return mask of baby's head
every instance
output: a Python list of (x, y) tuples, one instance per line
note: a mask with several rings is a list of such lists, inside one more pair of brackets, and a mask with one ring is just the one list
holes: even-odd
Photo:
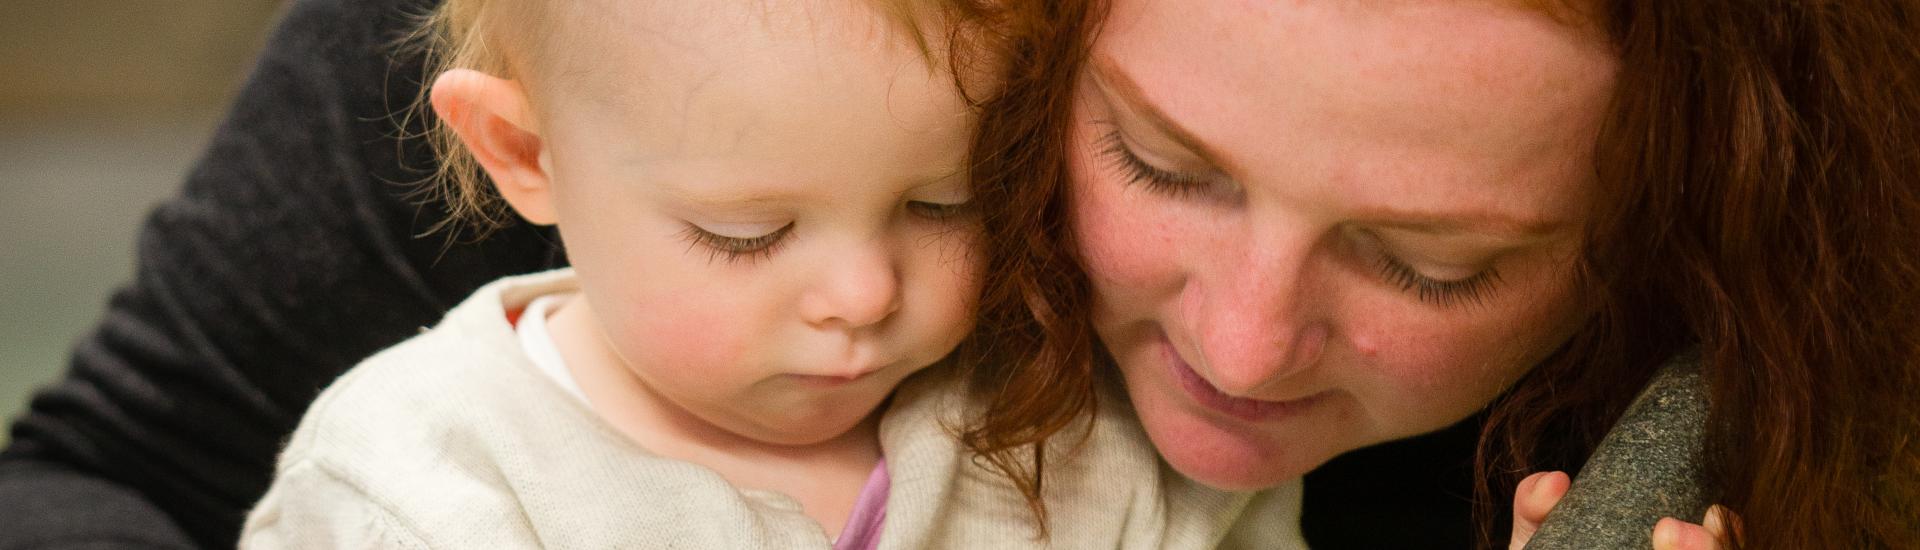
[(719, 429), (766, 443), (800, 445), (837, 438), (869, 415), (903, 378), (945, 357), (969, 333), (977, 288), (979, 222), (971, 212), (966, 162), (975, 117), (951, 73), (947, 43), (955, 11), (920, 0), (579, 0), (450, 0), (436, 16), (443, 67), (431, 90), (431, 106), (458, 138), (445, 190), (456, 211), (484, 215), (493, 196), (533, 224), (556, 224), (599, 332), (605, 358), (624, 364), (648, 389)]

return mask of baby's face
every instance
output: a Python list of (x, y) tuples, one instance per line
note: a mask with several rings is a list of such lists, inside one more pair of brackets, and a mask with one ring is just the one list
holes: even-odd
[(796, 445), (822, 441), (846, 432), (874, 410), (902, 379), (948, 354), (969, 330), (976, 293), (978, 220), (971, 214), (964, 161), (973, 121), (947, 72), (936, 71), (895, 24), (857, 2), (700, 2), (581, 3), (563, 26), (573, 40), (553, 55), (565, 58), (535, 90), (560, 233), (609, 347), (648, 389), (718, 428), (765, 442)]

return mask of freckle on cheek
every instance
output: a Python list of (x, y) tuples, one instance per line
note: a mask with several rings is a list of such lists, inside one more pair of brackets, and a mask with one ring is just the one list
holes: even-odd
[(1181, 244), (1179, 237), (1169, 230), (1165, 222), (1140, 223), (1125, 216), (1111, 216), (1089, 225), (1089, 236), (1097, 244), (1100, 261), (1111, 279), (1141, 281), (1153, 278), (1169, 268), (1174, 259), (1171, 254)]

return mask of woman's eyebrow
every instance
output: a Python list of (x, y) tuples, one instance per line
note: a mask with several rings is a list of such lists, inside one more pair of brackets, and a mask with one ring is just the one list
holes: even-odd
[(1362, 217), (1379, 220), (1377, 226), (1434, 235), (1457, 234), (1474, 234), (1528, 242), (1547, 240), (1567, 227), (1565, 221), (1531, 217), (1490, 209), (1473, 209), (1439, 212), (1431, 212), (1382, 208), (1365, 210)]
[(1211, 149), (1184, 127), (1176, 123), (1154, 104), (1146, 99), (1146, 95), (1136, 81), (1106, 56), (1097, 54), (1092, 58), (1091, 67), (1096, 86), (1113, 99), (1122, 104), (1123, 110), (1137, 115), (1185, 148), (1199, 156), (1215, 168), (1228, 171), (1229, 166), (1222, 162), (1224, 157)]

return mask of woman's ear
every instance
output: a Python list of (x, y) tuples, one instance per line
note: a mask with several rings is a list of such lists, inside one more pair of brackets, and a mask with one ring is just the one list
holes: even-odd
[(552, 225), (557, 219), (553, 207), (551, 180), (544, 158), (545, 148), (532, 108), (523, 89), (518, 82), (467, 69), (453, 69), (438, 75), (430, 89), (430, 102), (437, 116), (455, 132), (490, 178), (502, 196), (519, 215), (535, 225)]

